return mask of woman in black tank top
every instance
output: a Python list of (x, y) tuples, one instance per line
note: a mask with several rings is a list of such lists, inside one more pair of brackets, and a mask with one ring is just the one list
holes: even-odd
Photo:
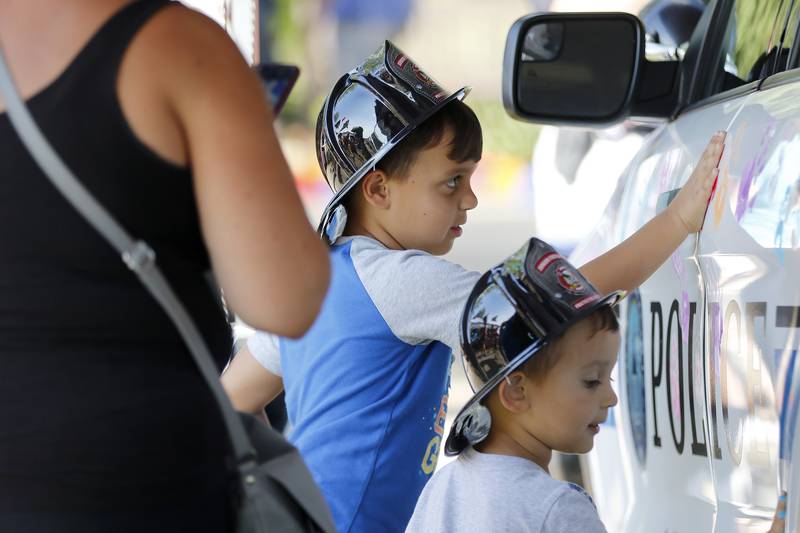
[[(0, 326), (0, 532), (143, 531), (229, 531), (232, 485), (227, 435), (213, 399), (170, 320), (114, 252), (53, 187), (26, 152), (0, 106)], [(122, 1), (61, 70), (51, 70), (48, 83), (37, 85), (35, 68), (26, 76), (26, 53), (39, 45), (23, 28), (33, 16), (45, 32), (49, 24), (40, 4), (79, 18), (109, 7), (108, 0), (73, 2), (37, 0), (26, 7), (22, 1), (0, 7), (0, 35), (30, 109), (46, 136), (76, 175), (129, 232), (153, 245), (161, 268), (190, 312), (222, 368), (231, 347), (231, 333), (216, 295), (204, 276), (213, 261), (234, 310), (258, 327), (298, 335), (311, 323), (324, 294), (328, 272), (326, 252), (308, 225), (271, 129), (271, 119), (257, 83), (229, 41), (206, 19), (166, 0)], [(165, 102), (174, 102), (174, 115), (153, 108), (154, 121), (173, 121), (184, 145), (177, 152), (155, 135), (140, 137), (139, 132), (162, 132), (140, 120), (129, 121), (130, 111), (144, 111), (137, 102), (140, 94), (157, 94), (166, 86)], [(234, 155), (210, 135), (224, 127), (241, 136), (240, 145), (259, 135), (261, 145)], [(213, 108), (214, 93), (237, 95), (241, 102), (215, 101), (232, 108), (223, 116)], [(158, 82), (131, 81), (134, 72), (151, 66)], [(209, 65), (192, 79), (192, 54)], [(263, 121), (240, 120), (235, 105), (241, 112), (263, 116)], [(147, 50), (165, 50), (163, 61)], [(233, 72), (213, 72), (218, 64)], [(298, 280), (285, 274), (299, 269)]]

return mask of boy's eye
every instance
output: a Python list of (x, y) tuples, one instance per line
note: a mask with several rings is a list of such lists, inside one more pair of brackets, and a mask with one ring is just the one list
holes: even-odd
[(600, 380), (595, 379), (593, 380), (584, 380), (584, 383), (586, 387), (592, 389), (597, 387), (601, 384)]
[(447, 187), (453, 189), (457, 188), (458, 184), (461, 180), (461, 176), (460, 175), (452, 178), (447, 181), (446, 184)]

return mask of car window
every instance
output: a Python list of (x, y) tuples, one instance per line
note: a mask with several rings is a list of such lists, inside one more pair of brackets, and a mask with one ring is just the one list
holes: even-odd
[(795, 41), (798, 26), (798, 16), (800, 13), (800, 3), (796, 0), (784, 0), (784, 4), (779, 11), (773, 39), (770, 47), (770, 51), (767, 56), (768, 60), (765, 64), (766, 70), (763, 75), (772, 75), (795, 67), (791, 63), (791, 57), (792, 46)]
[(782, 59), (784, 67), (788, 58), (788, 48), (785, 52), (780, 46), (783, 28), (788, 14), (796, 0), (736, 0), (731, 8), (717, 63), (716, 74), (710, 78), (710, 83), (705, 95), (710, 96), (759, 80), (764, 69), (775, 65), (778, 59)]
[(793, 0), (788, 22), (784, 34), (784, 38), (782, 41), (782, 48), (786, 50), (791, 50), (786, 63), (778, 62), (776, 72), (798, 68), (797, 55), (800, 48), (800, 1)]
[(675, 2), (667, 3), (651, 2), (641, 10), (639, 16), (645, 28), (645, 57), (650, 62), (683, 60), (691, 38), (701, 17), (708, 5), (709, 0), (689, 0), (685, 2)]

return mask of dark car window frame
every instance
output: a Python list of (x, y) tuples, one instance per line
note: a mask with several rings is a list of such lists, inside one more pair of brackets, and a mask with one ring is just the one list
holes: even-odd
[[(799, 68), (800, 66), (800, 21), (797, 26), (793, 40), (792, 49), (789, 58), (789, 66), (788, 71)], [(798, 1), (794, 7), (796, 11), (798, 18), (800, 18), (800, 1)]]
[[(697, 109), (722, 102), (731, 99), (738, 98), (760, 89), (768, 76), (769, 72), (763, 72), (758, 79), (738, 87), (710, 95), (705, 94), (713, 80), (718, 74), (718, 68), (706, 68), (710, 64), (715, 64), (718, 60), (729, 21), (736, 0), (719, 0), (708, 6), (707, 10), (713, 9), (712, 15), (703, 29), (704, 33), (695, 62), (689, 92), (685, 107), (679, 110), (678, 115)], [(794, 50), (789, 54), (796, 65), (798, 51)], [(789, 17), (780, 22), (782, 34)], [(773, 34), (778, 23), (778, 15), (773, 23)], [(793, 47), (797, 48), (798, 44), (796, 36)], [(772, 77), (778, 76), (794, 71), (786, 71)]]
[[(726, 31), (727, 21), (733, 4), (733, 0), (715, 0), (707, 6), (703, 18), (708, 16), (703, 27), (698, 26), (687, 50), (687, 58), (694, 48), (695, 51), (691, 66), (691, 75), (688, 70), (685, 74), (689, 75), (687, 97), (685, 101), (686, 105), (692, 105), (704, 98), (702, 92), (709, 82), (709, 77), (714, 74), (706, 67), (710, 59), (717, 55)], [(726, 20), (726, 24), (720, 24), (721, 20)]]
[(773, 60), (769, 68), (769, 71), (765, 79), (777, 74), (792, 69), (791, 56), (791, 49), (794, 45), (796, 36), (787, 34), (789, 24), (792, 19), (792, 15), (796, 15), (799, 1), (795, 0), (783, 0), (789, 4), (786, 12), (786, 16), (780, 28), (776, 33), (777, 26), (773, 25), (773, 34), (779, 35), (779, 42), (774, 45), (776, 48), (783, 49), (785, 44), (788, 42), (790, 49), (789, 57), (787, 57), (786, 67), (779, 71), (781, 61)]
[[(794, 36), (786, 35), (786, 38), (792, 40), (791, 49), (790, 51), (786, 70), (772, 74), (762, 81), (760, 88), (762, 90), (800, 81), (800, 20), (797, 25)], [(786, 20), (782, 31), (786, 31), (788, 24), (791, 19), (792, 14), (800, 18), (800, 0), (796, 0), (793, 8)]]

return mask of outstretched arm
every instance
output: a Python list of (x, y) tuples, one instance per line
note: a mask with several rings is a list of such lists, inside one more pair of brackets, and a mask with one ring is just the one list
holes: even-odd
[(222, 385), (237, 410), (262, 417), (266, 406), (270, 402), (283, 390), (282, 378), (266, 370), (254, 357), (246, 345), (235, 356), (221, 378)]
[(668, 207), (622, 243), (583, 266), (580, 271), (602, 294), (617, 290), (633, 290), (654, 273), (669, 257), (690, 233), (698, 232), (701, 228), (718, 173), (718, 165), (724, 149), (725, 132), (718, 132), (710, 141), (693, 173)]

